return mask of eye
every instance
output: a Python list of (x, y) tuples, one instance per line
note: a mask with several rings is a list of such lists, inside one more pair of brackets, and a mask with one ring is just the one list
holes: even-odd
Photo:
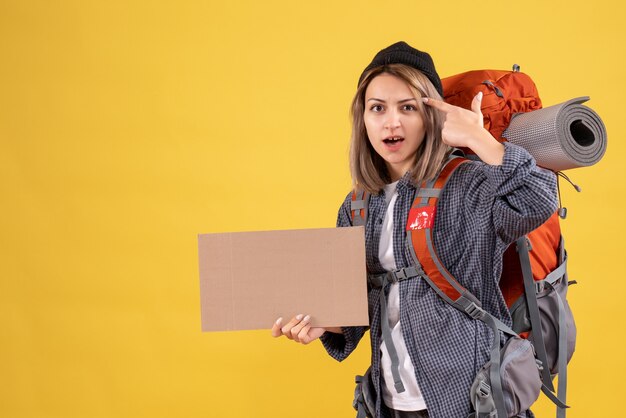
[(384, 109), (382, 105), (380, 104), (375, 104), (370, 107), (370, 109), (371, 111), (376, 112), (382, 112)]
[(406, 104), (402, 106), (402, 110), (405, 111), (413, 111), (417, 110), (416, 106), (410, 104)]

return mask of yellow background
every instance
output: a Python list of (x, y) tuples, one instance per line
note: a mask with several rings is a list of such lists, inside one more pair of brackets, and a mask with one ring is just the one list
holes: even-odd
[[(269, 337), (269, 332), (200, 333), (196, 233), (334, 226), (336, 211), (349, 187), (347, 156), (349, 131), (348, 108), (359, 74), (378, 50), (400, 39), (432, 53), (441, 77), (477, 68), (509, 69), (514, 62), (534, 78), (546, 106), (587, 94), (593, 99), (587, 103), (602, 116), (609, 134), (609, 151), (599, 165), (567, 172), (584, 189), (581, 195), (564, 185), (562, 193), (570, 215), (563, 224), (570, 255), (570, 277), (580, 282), (569, 293), (580, 331), (577, 352), (570, 365), (570, 417), (623, 416), (624, 342), (624, 195), (624, 126), (626, 15), (621, 1), (527, 1), (523, 2), (409, 1), (385, 2), (353, 1), (36, 1), (0, 0), (0, 417), (350, 417), (354, 374), (365, 371), (370, 353), (366, 342), (342, 365), (327, 356), (319, 343), (306, 347)], [(544, 399), (535, 408), (541, 418), (553, 413)]]

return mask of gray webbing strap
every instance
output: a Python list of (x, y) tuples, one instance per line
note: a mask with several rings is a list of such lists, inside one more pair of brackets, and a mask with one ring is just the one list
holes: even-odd
[(544, 281), (547, 282), (552, 285), (561, 278), (565, 276), (567, 263), (567, 259), (565, 259), (556, 269), (551, 272), (545, 277)]
[(486, 314), (481, 320), (491, 327), (494, 335), (491, 350), (491, 355), (490, 378), (490, 382), (492, 389), (492, 394), (496, 408), (498, 417), (507, 417), (508, 415), (505, 405), (500, 372), (500, 335), (498, 331), (498, 327), (495, 321), (495, 318), (488, 314)]
[[(559, 305), (559, 350), (558, 369), (557, 371), (559, 375), (558, 380), (558, 389), (557, 396), (562, 402), (564, 406), (558, 405), (557, 414), (557, 418), (565, 418), (565, 408), (569, 408), (566, 404), (567, 378), (567, 354), (568, 350), (567, 343), (567, 330), (565, 314), (565, 306), (558, 292), (556, 292)], [(562, 266), (567, 262), (567, 255), (565, 250), (563, 237), (561, 237), (559, 248), (560, 252), (559, 257)], [(563, 273), (564, 286), (568, 286), (568, 280), (567, 269)]]
[(380, 274), (376, 274), (368, 275), (368, 282), (372, 287), (377, 288), (383, 287), (389, 283), (395, 283), (403, 280), (410, 279), (420, 276), (423, 273), (414, 266), (410, 266), (392, 271), (390, 271)]
[(389, 325), (389, 321), (387, 309), (385, 290), (383, 286), (380, 291), (381, 317), (381, 322), (382, 336), (389, 354), (391, 362), (391, 371), (393, 376), (395, 389), (399, 393), (403, 393), (405, 389), (400, 376), (399, 367), (399, 360), (396, 348), (392, 340), (391, 331)]
[[(568, 408), (570, 407), (561, 402), (555, 394), (549, 390), (548, 390), (546, 386), (542, 384), (542, 388), (541, 389), (544, 394), (559, 408)], [(558, 415), (558, 410), (557, 413)]]
[(428, 205), (428, 200), (432, 197), (439, 198), (442, 190), (442, 189), (433, 188), (441, 172), (449, 162), (455, 159), (463, 156), (463, 152), (458, 149), (454, 149), (453, 153), (449, 155), (447, 160), (436, 178), (427, 182), (424, 187), (420, 187), (417, 192), (414, 202), (417, 202), (417, 198), (421, 198), (419, 204), (417, 205), (414, 204), (413, 207), (420, 207)]
[(431, 188), (420, 188), (417, 194), (418, 197), (425, 197), (429, 198), (434, 197), (439, 198), (439, 197), (441, 193), (441, 189)]
[[(428, 204), (428, 199), (429, 201), (430, 196), (426, 195), (421, 195), (420, 192), (422, 189), (421, 186), (416, 195), (416, 199), (417, 201), (417, 197), (421, 197), (420, 201), (419, 206), (424, 206)], [(436, 181), (436, 179), (429, 181), (423, 189), (428, 190), (433, 189), (433, 187)]]
[[(353, 226), (364, 226), (366, 222), (367, 213), (368, 209), (369, 194), (362, 190), (357, 190), (355, 200), (351, 200), (351, 210), (353, 214), (352, 223)], [(361, 210), (365, 211), (365, 216), (361, 216)]]
[(351, 201), (351, 210), (360, 210), (365, 208), (365, 204), (364, 200), (354, 200), (356, 201)]
[[(555, 294), (557, 298), (559, 309), (559, 314), (558, 321), (559, 327), (558, 350), (558, 387), (557, 396), (562, 403), (566, 405), (567, 375), (567, 326), (565, 318), (565, 306), (558, 292), (554, 289)], [(557, 418), (565, 418), (566, 413), (566, 409), (562, 407), (557, 407)]]
[(565, 318), (565, 306), (557, 290), (553, 288), (558, 304), (558, 357), (557, 361), (558, 385), (556, 397), (553, 392), (555, 391), (550, 373), (540, 320), (536, 292), (543, 290), (547, 286), (551, 286), (562, 277), (566, 282), (566, 257), (563, 247), (563, 240), (560, 244), (561, 249), (559, 260), (561, 264), (542, 281), (534, 283), (530, 262), (526, 237), (517, 240), (517, 245), (524, 281), (525, 295), (531, 323), (531, 336), (538, 359), (544, 364), (541, 371), (542, 379), (542, 391), (557, 407), (557, 418), (565, 418), (567, 405), (566, 404), (567, 372), (567, 330)]
[(547, 359), (547, 354), (542, 331), (536, 294), (529, 253), (529, 244), (527, 236), (522, 236), (516, 241), (518, 255), (520, 262), (523, 277), (525, 296), (530, 319), (531, 329), (531, 337), (538, 359), (542, 362), (541, 377), (543, 382), (549, 390), (554, 391)]
[(399, 360), (396, 348), (393, 342), (389, 325), (385, 287), (389, 284), (413, 278), (419, 276), (418, 270), (413, 266), (399, 269), (382, 274), (369, 276), (368, 281), (372, 287), (380, 288), (381, 323), (382, 336), (389, 354), (391, 362), (391, 370), (394, 381), (395, 390), (399, 393), (403, 393), (405, 389), (400, 376), (399, 367)]

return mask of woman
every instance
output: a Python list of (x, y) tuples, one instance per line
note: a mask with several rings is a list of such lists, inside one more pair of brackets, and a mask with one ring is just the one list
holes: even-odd
[[(429, 55), (400, 42), (379, 52), (362, 74), (352, 105), (351, 172), (355, 188), (371, 192), (365, 229), (367, 269), (370, 276), (410, 266), (413, 261), (405, 237), (406, 220), (417, 190), (422, 181), (435, 178), (454, 147), (469, 147), (481, 160), (464, 163), (452, 174), (439, 199), (433, 237), (441, 261), (458, 281), (477, 297), (486, 311), (510, 326), (510, 315), (498, 286), (504, 250), (519, 237), (541, 225), (556, 209), (556, 181), (553, 173), (540, 169), (525, 150), (510, 144), (499, 144), (483, 126), (480, 92), (474, 99), (471, 112), (442, 102), (441, 82)], [(445, 418), (467, 417), (471, 410), (469, 389), (479, 369), (488, 361), (492, 335), (489, 327), (446, 304), (420, 276), (386, 286), (387, 318), (381, 318), (380, 288), (371, 288), (368, 292), (372, 351), (372, 379), (377, 393), (376, 416)], [(352, 352), (365, 332), (365, 327), (310, 328), (308, 316), (300, 315), (285, 323), (280, 319), (273, 325), (272, 334), (306, 344), (320, 337), (329, 354), (341, 361)], [(350, 193), (340, 208), (337, 223), (339, 227), (351, 226)], [(396, 348), (402, 386), (394, 385), (394, 374), (388, 344)], [(381, 321), (388, 321), (392, 342), (381, 341)]]

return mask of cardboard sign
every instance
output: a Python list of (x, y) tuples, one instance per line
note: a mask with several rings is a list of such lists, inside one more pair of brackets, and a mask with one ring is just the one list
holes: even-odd
[(277, 318), (282, 317), (286, 321), (298, 314), (312, 315), (312, 326), (345, 326), (368, 325), (364, 227), (205, 234), (198, 235), (202, 331), (215, 331), (269, 329)]

